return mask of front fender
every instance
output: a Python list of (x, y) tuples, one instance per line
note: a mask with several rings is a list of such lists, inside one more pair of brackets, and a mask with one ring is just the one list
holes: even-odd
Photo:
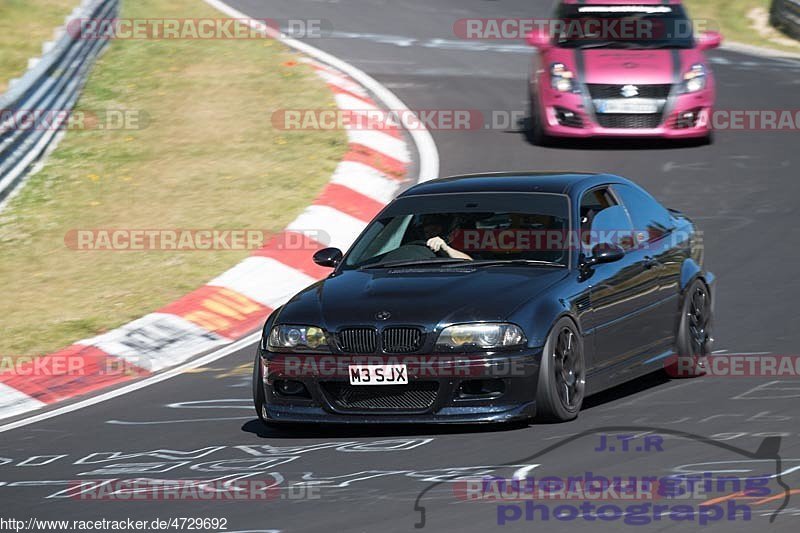
[(716, 277), (712, 272), (703, 270), (693, 259), (686, 259), (683, 264), (681, 271), (680, 288), (681, 302), (683, 301), (683, 297), (687, 288), (695, 279), (699, 278), (703, 280), (708, 287), (710, 296), (712, 313), (715, 311)]
[(569, 299), (544, 295), (540, 295), (535, 300), (513, 314), (510, 321), (523, 327), (528, 338), (528, 348), (543, 348), (553, 325), (564, 316), (571, 318), (577, 325), (579, 333), (583, 334), (580, 322), (575, 318), (578, 316), (573, 304)]
[(712, 291), (716, 281), (716, 277), (713, 273), (703, 270), (701, 266), (693, 259), (690, 258), (684, 261), (681, 268), (680, 287), (681, 293), (683, 293), (689, 285), (697, 278), (702, 278)]
[(685, 260), (681, 266), (680, 287), (681, 293), (683, 293), (692, 281), (702, 273), (702, 269), (696, 261), (690, 258)]

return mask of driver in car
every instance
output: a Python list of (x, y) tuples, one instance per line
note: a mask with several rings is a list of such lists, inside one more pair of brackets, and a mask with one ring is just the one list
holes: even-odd
[(426, 246), (435, 253), (442, 252), (451, 258), (468, 260), (472, 260), (472, 257), (465, 253), (450, 246), (440, 235), (445, 234), (445, 230), (448, 222), (447, 217), (440, 215), (425, 215), (422, 221), (423, 232), (426, 242)]

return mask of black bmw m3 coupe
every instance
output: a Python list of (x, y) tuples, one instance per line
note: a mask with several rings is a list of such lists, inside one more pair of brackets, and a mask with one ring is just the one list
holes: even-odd
[(660, 369), (679, 368), (678, 375), (692, 376), (703, 372), (703, 356), (710, 351), (715, 277), (703, 268), (703, 253), (695, 225), (682, 213), (662, 207), (649, 193), (625, 178), (604, 174), (554, 173), (504, 173), (462, 176), (433, 180), (407, 189), (376, 216), (346, 253), (330, 247), (316, 252), (314, 262), (333, 269), (330, 275), (294, 296), (267, 319), (254, 365), (253, 390), (256, 410), (263, 422), (364, 423), (475, 423), (529, 419), (568, 420), (576, 417), (586, 396)]

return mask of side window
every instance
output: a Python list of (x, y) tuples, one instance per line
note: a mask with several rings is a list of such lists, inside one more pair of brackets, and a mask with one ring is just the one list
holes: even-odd
[(636, 239), (639, 245), (658, 240), (674, 228), (672, 217), (666, 209), (644, 190), (627, 185), (615, 185), (614, 189), (625, 206), (632, 221)]
[(610, 191), (607, 187), (601, 187), (589, 191), (582, 196), (580, 207), (580, 222), (582, 231), (590, 231), (592, 221), (595, 215), (604, 209), (616, 205), (616, 201)]
[(589, 191), (582, 197), (580, 207), (581, 244), (583, 253), (589, 256), (593, 247), (600, 242), (606, 242), (619, 245), (625, 250), (631, 250), (634, 246), (631, 222), (624, 208), (618, 204), (614, 196), (608, 187), (600, 187)]

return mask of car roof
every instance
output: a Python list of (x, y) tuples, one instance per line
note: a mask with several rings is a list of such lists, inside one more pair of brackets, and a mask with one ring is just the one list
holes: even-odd
[(645, 5), (670, 5), (683, 4), (682, 0), (561, 0), (561, 4), (572, 5), (638, 5), (636, 6)]
[(612, 174), (573, 172), (499, 172), (462, 175), (436, 179), (418, 184), (404, 191), (399, 197), (436, 194), (491, 192), (532, 192), (566, 194), (571, 195), (595, 186), (609, 183), (632, 184), (629, 180)]

